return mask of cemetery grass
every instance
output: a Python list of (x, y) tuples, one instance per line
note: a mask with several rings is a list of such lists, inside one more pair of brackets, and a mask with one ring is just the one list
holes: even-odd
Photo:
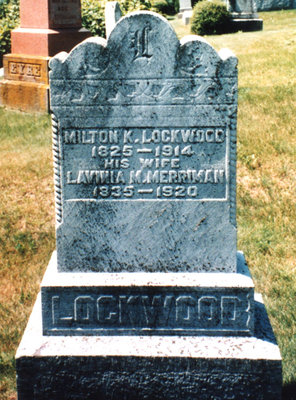
[[(207, 40), (218, 50), (223, 47), (231, 48), (239, 59), (238, 165), (237, 176), (238, 187), (237, 191), (238, 201), (237, 221), (238, 225), (238, 248), (244, 251), (255, 282), (257, 292), (262, 293), (283, 357), (284, 400), (295, 399), (296, 371), (296, 248), (295, 244), (296, 222), (295, 192), (296, 126), (296, 79), (295, 75), (296, 55), (296, 10), (260, 13), (265, 29), (261, 32), (241, 33), (217, 36), (208, 36)], [(52, 174), (50, 118), (46, 115), (30, 115), (0, 109), (0, 175), (0, 277), (0, 400), (16, 400), (14, 355), (28, 319), (44, 272), (54, 247), (54, 207)], [(189, 28), (180, 26), (176, 19), (172, 24), (176, 26), (180, 36), (190, 33)]]

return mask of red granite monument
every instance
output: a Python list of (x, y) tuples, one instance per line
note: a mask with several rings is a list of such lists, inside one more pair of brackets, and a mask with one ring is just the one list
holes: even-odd
[(3, 59), (4, 71), (4, 79), (0, 84), (0, 104), (26, 111), (45, 111), (49, 109), (48, 63), (50, 57), (61, 51), (69, 51), (78, 43), (91, 36), (90, 32), (81, 27), (81, 7), (80, 0), (37, 0), (20, 0), (20, 27), (11, 32), (11, 54), (5, 55)]

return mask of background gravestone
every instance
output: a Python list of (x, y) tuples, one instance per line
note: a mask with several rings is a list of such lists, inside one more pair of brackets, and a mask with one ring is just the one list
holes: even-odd
[(257, 31), (263, 29), (263, 20), (258, 18), (256, 0), (226, 0), (228, 10), (231, 14), (232, 19), (231, 22), (231, 29), (234, 31)]
[(105, 19), (106, 33), (106, 37), (108, 38), (111, 32), (120, 18), (122, 17), (122, 13), (118, 2), (116, 1), (109, 1), (106, 3), (105, 10)]
[(192, 16), (193, 12), (191, 1), (192, 0), (180, 0), (180, 5), (179, 9), (178, 18), (182, 18), (183, 23), (186, 25), (188, 25)]
[(94, 399), (205, 399), (279, 399), (281, 385), (281, 368), (280, 355), (263, 304), (254, 297), (254, 286), (242, 253), (236, 252), (235, 203), (235, 160), (237, 91), (237, 59), (227, 50), (218, 53), (203, 39), (191, 36), (179, 41), (166, 19), (149, 12), (137, 12), (120, 19), (106, 42), (102, 37), (88, 39), (68, 53), (60, 53), (50, 62), (51, 98), (53, 117), (53, 144), (56, 200), (57, 246), (41, 285), (41, 291), (17, 354), (18, 390), (20, 400)]
[(4, 80), (0, 82), (0, 104), (9, 107), (26, 111), (48, 112), (49, 108), (49, 91), (48, 64), (50, 57), (61, 51), (69, 51), (77, 44), (92, 34), (81, 27), (81, 15), (80, 0), (20, 0), (20, 26), (11, 32), (11, 53), (3, 56)]

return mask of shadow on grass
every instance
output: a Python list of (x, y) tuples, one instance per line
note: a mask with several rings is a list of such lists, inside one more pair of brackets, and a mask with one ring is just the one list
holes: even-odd
[(282, 400), (296, 400), (296, 382), (292, 382), (292, 383), (287, 384), (283, 386), (282, 393)]

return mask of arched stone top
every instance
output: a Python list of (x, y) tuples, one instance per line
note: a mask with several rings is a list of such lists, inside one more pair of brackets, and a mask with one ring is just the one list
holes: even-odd
[(221, 57), (205, 39), (192, 35), (186, 37), (179, 41), (174, 31), (165, 18), (153, 12), (143, 11), (132, 13), (120, 19), (107, 40), (95, 37), (87, 39), (72, 50), (69, 54), (60, 53), (50, 61), (51, 79), (98, 79), (137, 79), (141, 78), (154, 79), (189, 77), (210, 77), (215, 78), (229, 76), (236, 76), (237, 61), (234, 55), (230, 53)]

